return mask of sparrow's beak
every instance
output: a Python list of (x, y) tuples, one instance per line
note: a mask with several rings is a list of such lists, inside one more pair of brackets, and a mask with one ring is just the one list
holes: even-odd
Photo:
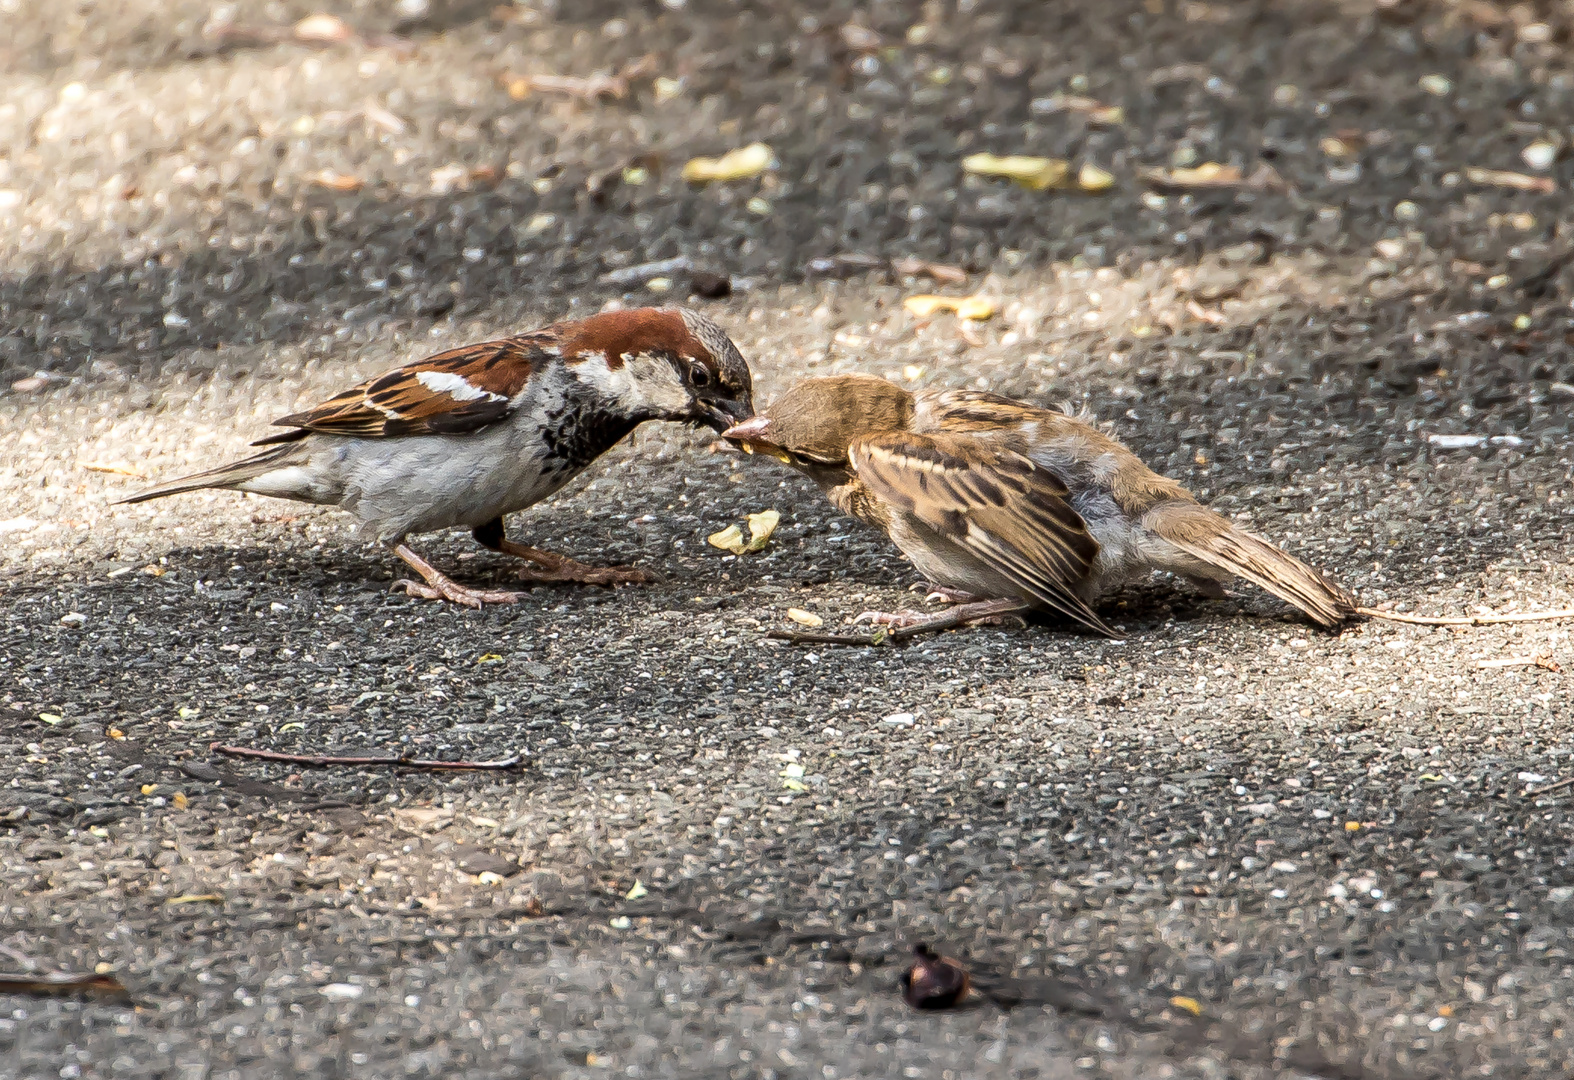
[(752, 402), (746, 398), (742, 399), (700, 400), (698, 404), (704, 414), (704, 422), (725, 436), (725, 432), (731, 427), (752, 418)]
[(772, 442), (769, 435), (770, 420), (764, 416), (753, 416), (729, 428), (721, 433), (721, 437), (737, 444), (746, 453), (752, 454), (758, 452), (791, 464), (792, 458)]

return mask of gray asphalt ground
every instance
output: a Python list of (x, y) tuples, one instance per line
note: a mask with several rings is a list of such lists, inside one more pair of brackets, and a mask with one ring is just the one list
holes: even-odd
[[(1136, 586), (1106, 605), (1118, 644), (1049, 624), (970, 631), (880, 650), (787, 647), (763, 637), (800, 607), (836, 627), (865, 608), (925, 604), (897, 553), (770, 462), (740, 460), (686, 430), (643, 429), (570, 491), (519, 516), (515, 534), (590, 561), (639, 561), (668, 583), (614, 592), (542, 588), (516, 607), (455, 611), (388, 592), (396, 567), (329, 511), (219, 493), (114, 507), (142, 484), (235, 456), (277, 416), (423, 353), (618, 303), (683, 301), (687, 273), (621, 284), (602, 276), (673, 257), (734, 280), (729, 299), (698, 300), (755, 363), (762, 399), (805, 374), (870, 370), (916, 386), (970, 385), (1090, 409), (1150, 462), (1381, 605), (1454, 615), (1574, 606), (1571, 526), (1570, 161), (1527, 166), (1520, 151), (1566, 137), (1574, 94), (1565, 14), (1482, 3), (720, 3), (326, 4), (358, 37), (329, 45), (268, 39), (318, 8), (130, 0), (98, 5), (0, 1), (0, 967), (110, 972), (133, 1002), (0, 995), (0, 1075), (10, 1077), (815, 1077), (1426, 1078), (1567, 1076), (1574, 1067), (1572, 789), (1536, 792), (1574, 774), (1571, 622), (1446, 629), (1368, 622), (1325, 636), (1247, 586), (1218, 603), (1167, 579)], [(978, 150), (1056, 155), (1115, 174), (1108, 193), (1036, 192), (960, 175), (960, 158)], [(215, 756), (214, 741), (299, 753), (399, 753), (526, 762), (508, 774), (300, 768)], [(905, 255), (960, 265), (1001, 310), (976, 328), (905, 314), (902, 298), (938, 287), (878, 268)], [(895, 982), (917, 940), (965, 959), (986, 991), (959, 1013), (911, 1012)], [(1195, 160), (1273, 169), (1283, 183), (1163, 194), (1137, 170)], [(681, 163), (759, 139), (772, 144), (779, 167), (754, 181), (691, 188)], [(649, 53), (623, 99), (507, 92), (523, 76), (612, 74)], [(507, 585), (511, 567), (455, 535), (423, 546), (465, 580)], [(768, 507), (783, 521), (766, 551), (734, 559), (703, 538)], [(1068, 94), (1124, 107), (1124, 124), (1100, 127)], [(1483, 167), (1550, 179), (1551, 193), (1501, 186)], [(1547, 655), (1565, 671), (1479, 662)]]

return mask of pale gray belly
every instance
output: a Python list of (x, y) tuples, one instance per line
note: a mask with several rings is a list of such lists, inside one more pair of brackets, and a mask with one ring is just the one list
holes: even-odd
[(337, 476), (342, 495), (339, 504), (360, 519), (362, 530), (385, 542), (404, 536), (454, 527), (474, 528), (500, 516), (532, 505), (561, 488), (581, 470), (549, 457), (545, 446), (528, 432), (505, 426), (464, 436), (425, 436), (370, 440), (322, 438), (323, 446), (312, 458)]

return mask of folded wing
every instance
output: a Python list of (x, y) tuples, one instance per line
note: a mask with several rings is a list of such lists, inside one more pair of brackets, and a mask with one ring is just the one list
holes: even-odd
[(351, 388), (309, 410), (277, 419), (274, 425), (293, 429), (257, 441), (254, 446), (294, 441), (312, 433), (368, 438), (470, 433), (499, 422), (512, 413), (515, 398), (536, 366), (547, 359), (550, 340), (539, 333), (464, 346), (409, 364)]
[(1076, 593), (1075, 585), (1087, 577), (1099, 550), (1084, 521), (1069, 503), (1069, 491), (1059, 479), (1024, 456), (967, 434), (890, 432), (855, 440), (849, 448), (850, 464), (874, 496), (907, 513), (961, 547), (1042, 604), (1104, 635), (1117, 636)]

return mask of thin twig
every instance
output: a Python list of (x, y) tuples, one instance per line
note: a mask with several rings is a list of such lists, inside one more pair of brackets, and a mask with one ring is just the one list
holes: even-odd
[(1405, 615), (1366, 607), (1356, 607), (1355, 613), (1366, 617), (1404, 623), (1439, 626), (1473, 626), (1504, 623), (1536, 621), (1549, 621), (1574, 617), (1574, 607), (1557, 611), (1462, 617), (1441, 617)]
[(782, 630), (769, 630), (765, 636), (769, 639), (782, 641), (794, 644), (827, 645), (872, 646), (879, 644), (885, 639), (878, 641), (871, 635), (849, 635), (797, 632)]
[(1521, 794), (1524, 796), (1539, 796), (1574, 786), (1574, 775), (1567, 778), (1539, 788), (1527, 789)]
[(126, 1000), (130, 997), (125, 986), (112, 976), (93, 973), (28, 973), (24, 974), (0, 974), (0, 993), (53, 996), (81, 994)]
[(210, 751), (236, 757), (252, 758), (318, 767), (345, 766), (369, 766), (400, 767), (424, 770), (479, 770), (500, 771), (518, 767), (524, 759), (516, 754), (504, 759), (492, 761), (446, 761), (418, 759), (409, 757), (333, 756), (292, 754), (248, 747), (230, 746), (215, 743), (210, 745)]
[(1551, 653), (1543, 653), (1538, 655), (1513, 657), (1478, 661), (1475, 665), (1477, 669), (1497, 669), (1513, 667), (1534, 666), (1560, 674), (1563, 668), (1552, 659)]

